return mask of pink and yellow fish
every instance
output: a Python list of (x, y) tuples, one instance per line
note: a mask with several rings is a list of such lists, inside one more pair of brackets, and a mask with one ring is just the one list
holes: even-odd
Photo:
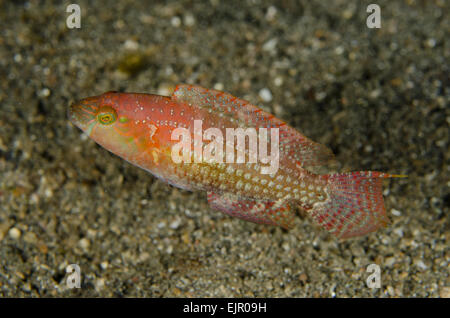
[[(101, 95), (84, 99), (70, 106), (69, 119), (102, 147), (174, 186), (185, 189), (206, 191), (210, 206), (225, 213), (248, 221), (280, 226), (287, 229), (292, 227), (295, 214), (291, 207), (299, 207), (305, 210), (317, 224), (340, 238), (347, 238), (366, 234), (388, 224), (382, 194), (382, 179), (403, 176), (371, 171), (329, 174), (321, 175), (312, 172), (315, 168), (328, 165), (333, 158), (332, 152), (324, 146), (312, 141), (282, 121), (246, 101), (223, 92), (190, 85), (178, 85), (170, 97), (149, 94), (108, 92)], [(275, 173), (261, 174), (261, 162), (227, 163), (208, 161), (175, 163), (172, 156), (172, 147), (180, 141), (172, 139), (172, 132), (179, 127), (184, 128), (194, 136), (194, 120), (202, 120), (202, 129), (217, 128), (225, 135), (226, 128), (279, 128), (279, 168)]]

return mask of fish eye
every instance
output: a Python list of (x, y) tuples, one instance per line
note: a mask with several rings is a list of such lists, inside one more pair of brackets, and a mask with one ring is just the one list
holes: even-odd
[(107, 106), (99, 109), (96, 116), (98, 122), (103, 125), (109, 125), (115, 122), (117, 118), (117, 114), (115, 110), (111, 107)]

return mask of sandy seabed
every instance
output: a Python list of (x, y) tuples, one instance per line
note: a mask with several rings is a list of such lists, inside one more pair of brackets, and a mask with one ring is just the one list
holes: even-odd
[[(120, 1), (77, 1), (81, 9), (81, 29), (68, 29), (65, 4), (33, 1), (5, 2), (0, 3), (0, 255), (0, 296), (41, 297), (45, 296), (246, 297), (390, 297), (395, 296), (450, 297), (449, 262), (449, 116), (449, 3), (445, 1), (377, 1), (381, 8), (381, 29), (367, 28), (366, 1), (280, 1), (158, 1), (154, 4), (124, 0)], [(289, 231), (234, 219), (208, 208), (205, 193), (183, 191), (165, 184), (96, 145), (67, 120), (67, 106), (75, 100), (112, 90), (169, 94), (178, 83), (189, 83), (219, 89), (246, 99), (281, 118), (312, 139), (333, 149), (342, 171), (369, 170), (406, 174), (409, 178), (386, 180), (384, 195), (391, 226), (364, 237), (339, 241), (315, 226), (308, 217), (299, 212), (294, 229)], [(78, 263), (83, 278), (80, 290), (67, 287), (66, 266)], [(380, 265), (381, 289), (367, 288), (368, 265)]]

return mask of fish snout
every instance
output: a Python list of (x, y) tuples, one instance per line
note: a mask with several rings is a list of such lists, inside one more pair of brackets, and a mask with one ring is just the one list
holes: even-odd
[(67, 115), (70, 121), (75, 125), (81, 129), (86, 131), (87, 126), (94, 120), (97, 112), (98, 106), (94, 103), (90, 103), (85, 100), (81, 100), (83, 101), (76, 102), (70, 105), (67, 111)]

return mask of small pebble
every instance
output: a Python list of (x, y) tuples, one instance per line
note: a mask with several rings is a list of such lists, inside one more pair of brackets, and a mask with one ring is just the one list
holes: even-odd
[(390, 267), (394, 265), (396, 261), (395, 257), (387, 257), (385, 260), (385, 266), (386, 266)]
[(108, 268), (109, 264), (107, 261), (104, 261), (100, 263), (100, 267), (104, 270), (106, 270)]
[(327, 93), (325, 92), (318, 92), (315, 94), (315, 98), (317, 101), (321, 101), (325, 99), (327, 95)]
[(276, 77), (275, 77), (274, 81), (274, 85), (278, 87), (282, 85), (283, 83), (283, 78), (279, 76), (278, 76)]
[(393, 287), (391, 286), (387, 286), (386, 290), (389, 295), (391, 296), (395, 296), (395, 292)]
[(100, 278), (96, 280), (95, 281), (95, 287), (96, 291), (99, 291), (103, 289), (105, 285), (105, 279), (101, 278)]
[(425, 270), (429, 267), (421, 260), (417, 260), (416, 259), (415, 264), (418, 268), (422, 270)]
[(431, 48), (435, 47), (436, 43), (436, 40), (433, 38), (431, 38), (426, 41), (426, 45)]
[(126, 40), (124, 44), (124, 48), (128, 50), (137, 50), (139, 48), (139, 44), (136, 41), (128, 39), (129, 40)]
[(27, 232), (26, 234), (25, 232), (24, 238), (23, 238), (26, 243), (32, 244), (36, 243), (37, 239), (36, 235), (32, 232)]
[(181, 20), (180, 18), (175, 16), (176, 17), (172, 17), (171, 22), (172, 26), (177, 27), (179, 27), (181, 24)]
[(264, 88), (259, 91), (259, 96), (264, 102), (268, 102), (272, 101), (272, 95), (271, 91), (267, 88)]
[(364, 147), (364, 151), (369, 153), (373, 151), (373, 147), (371, 145), (367, 145)]
[(442, 287), (439, 294), (441, 298), (450, 298), (450, 287)]
[(337, 46), (334, 51), (335, 51), (335, 54), (340, 55), (344, 52), (344, 48), (341, 46)]
[(9, 236), (14, 239), (19, 239), (21, 235), (21, 231), (17, 228), (14, 227), (9, 230)]
[(82, 238), (79, 242), (80, 247), (84, 250), (85, 250), (89, 249), (90, 245), (90, 241), (86, 238)]
[(46, 97), (50, 96), (51, 92), (50, 89), (46, 88), (43, 88), (43, 89), (39, 91), (38, 95), (41, 97)]
[(224, 85), (222, 83), (218, 82), (219, 83), (214, 84), (213, 88), (216, 90), (218, 90), (222, 91), (224, 89)]
[(401, 237), (403, 237), (404, 233), (402, 228), (397, 228), (392, 231), (398, 236)]
[(181, 222), (180, 218), (175, 220), (168, 226), (172, 229), (176, 229), (180, 226)]
[(372, 90), (369, 94), (369, 97), (374, 99), (379, 97), (381, 94), (382, 93), (380, 89), (374, 89), (376, 90)]
[(170, 96), (174, 90), (175, 88), (174, 84), (166, 83), (162, 82), (158, 87), (158, 89), (157, 91), (159, 95), (166, 96)]
[(274, 19), (277, 13), (277, 9), (273, 6), (270, 6), (267, 11), (266, 15), (266, 19), (269, 21), (275, 20)]
[(186, 26), (191, 27), (194, 25), (195, 25), (195, 17), (191, 14), (187, 13), (189, 14), (186, 14), (184, 18), (184, 22)]
[(15, 54), (13, 58), (16, 63), (20, 63), (22, 61), (22, 57), (21, 55), (17, 53), (18, 54)]
[(165, 222), (161, 222), (157, 224), (157, 228), (160, 229), (164, 228), (166, 226)]
[(268, 41), (264, 44), (262, 48), (264, 52), (265, 51), (272, 51), (276, 48), (277, 42), (278, 42), (276, 38), (272, 39)]

